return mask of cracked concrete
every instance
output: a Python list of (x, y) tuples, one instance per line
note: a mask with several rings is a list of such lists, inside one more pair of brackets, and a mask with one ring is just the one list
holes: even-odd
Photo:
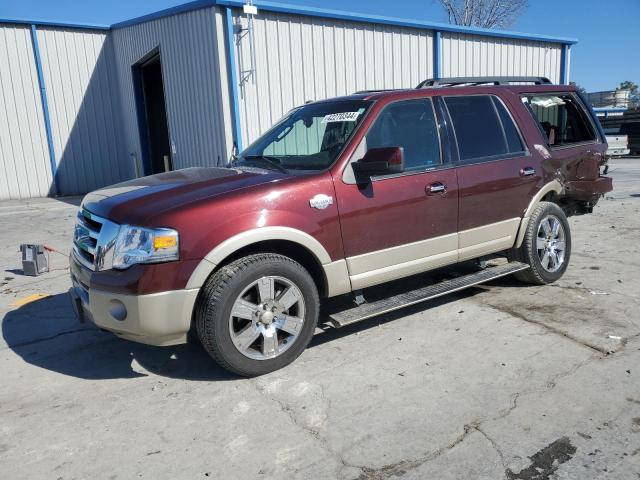
[[(66, 293), (69, 283), (64, 269), (34, 279), (19, 275), (18, 243), (43, 242), (67, 252), (78, 199), (2, 202), (0, 212), (4, 228), (0, 233), (0, 311), (2, 334), (0, 341), (0, 469), (3, 478), (140, 478), (433, 479), (444, 480), (467, 478), (493, 480), (522, 477), (560, 479), (630, 479), (640, 474), (640, 355), (639, 276), (640, 198), (629, 196), (640, 191), (640, 160), (616, 160), (612, 169), (616, 188), (591, 216), (572, 218), (573, 254), (570, 268), (558, 284), (546, 287), (524, 287), (507, 279), (338, 330), (319, 331), (309, 349), (291, 367), (257, 379), (238, 379), (219, 369), (197, 345), (162, 348), (129, 343), (74, 320)], [(35, 292), (51, 296), (16, 309), (9, 304)], [(576, 452), (545, 464), (549, 452), (570, 452), (569, 444)], [(51, 256), (54, 268), (65, 269), (65, 257)]]

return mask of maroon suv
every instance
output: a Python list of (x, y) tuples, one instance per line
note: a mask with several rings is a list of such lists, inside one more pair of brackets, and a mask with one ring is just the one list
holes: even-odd
[[(321, 299), (351, 294), (355, 301), (330, 319), (339, 326), (507, 274), (529, 283), (544, 284), (560, 279), (570, 261), (571, 239), (567, 216), (591, 212), (599, 197), (612, 189), (611, 179), (600, 174), (607, 145), (598, 121), (572, 86), (550, 84), (545, 79), (454, 79), (425, 82), (418, 89), (368, 92), (307, 104), (293, 110), (231, 162), (228, 168), (190, 168), (137, 179), (87, 194), (78, 215), (71, 258), (72, 295), (79, 315), (126, 339), (157, 345), (182, 343), (195, 331), (204, 347), (220, 365), (241, 375), (258, 375), (283, 367), (302, 353), (312, 337), (318, 321)], [(369, 287), (452, 264), (497, 254), (509, 259), (501, 265), (369, 303), (364, 300)]]

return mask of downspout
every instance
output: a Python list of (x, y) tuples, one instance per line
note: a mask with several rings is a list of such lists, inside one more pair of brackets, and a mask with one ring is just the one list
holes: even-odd
[(434, 36), (433, 53), (433, 76), (436, 80), (441, 78), (441, 31), (436, 31)]
[(57, 170), (57, 166), (53, 141), (53, 137), (46, 89), (41, 60), (39, 45), (37, 35), (36, 25), (31, 24), (31, 38), (39, 86), (43, 113), (45, 130), (46, 134), (51, 171), (53, 179), (54, 196), (61, 194)]
[(232, 123), (233, 145), (236, 153), (241, 152), (243, 148), (242, 141), (242, 135), (240, 123), (240, 108), (238, 90), (238, 79), (236, 65), (236, 58), (235, 39), (232, 10), (230, 7), (225, 7), (226, 21), (226, 39), (227, 61), (227, 67), (229, 79)]
[(563, 44), (562, 49), (561, 55), (560, 76), (560, 84), (569, 84), (569, 72), (570, 50), (570, 45), (566, 44)]

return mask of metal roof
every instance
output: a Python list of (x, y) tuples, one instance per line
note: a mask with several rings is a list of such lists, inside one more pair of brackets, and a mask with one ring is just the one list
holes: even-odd
[[(578, 40), (574, 38), (532, 34), (518, 32), (452, 25), (443, 23), (361, 13), (281, 3), (264, 0), (257, 0), (253, 3), (258, 9), (271, 12), (292, 14), (322, 18), (327, 18), (358, 22), (398, 26), (443, 32), (451, 32), (492, 37), (559, 43), (568, 45), (575, 44)], [(246, 3), (242, 0), (197, 0), (142, 16), (110, 25), (76, 23), (19, 19), (8, 19), (0, 18), (0, 23), (13, 23), (46, 26), (101, 30), (116, 29), (203, 8), (214, 6), (223, 6), (240, 8)]]
[(0, 24), (9, 24), (26, 25), (30, 26), (32, 25), (46, 27), (72, 28), (76, 29), (93, 30), (108, 30), (112, 27), (108, 25), (98, 24), (88, 24), (72, 22), (56, 21), (48, 21), (33, 19), (11, 18), (0, 18)]

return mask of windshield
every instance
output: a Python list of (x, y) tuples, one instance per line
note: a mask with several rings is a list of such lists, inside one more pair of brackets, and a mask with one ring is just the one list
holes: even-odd
[(309, 104), (292, 110), (270, 130), (241, 153), (232, 165), (248, 165), (284, 171), (323, 170), (332, 165), (363, 118), (371, 103), (367, 101), (338, 101)]

